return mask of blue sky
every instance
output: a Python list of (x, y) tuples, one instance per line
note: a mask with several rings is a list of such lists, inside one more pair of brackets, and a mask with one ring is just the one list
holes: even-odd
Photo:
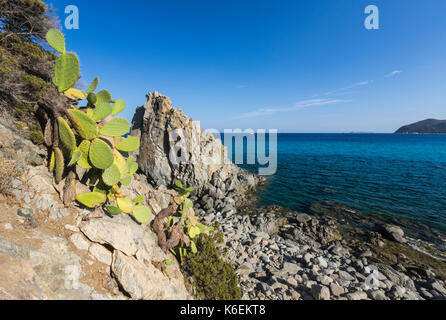
[[(427, 118), (446, 119), (446, 0), (366, 0), (292, 0), (288, 1), (208, 0), (199, 1), (141, 0), (118, 1), (50, 0), (63, 23), (66, 16), (64, 10), (67, 5), (78, 5), (80, 16), (80, 30), (63, 30), (66, 35), (68, 49), (77, 53), (80, 57), (83, 79), (87, 84), (97, 75), (101, 80), (100, 88), (110, 89), (115, 99), (122, 98), (129, 104), (124, 116), (130, 120), (136, 107), (144, 104), (146, 92), (156, 90), (172, 98), (173, 104), (195, 120), (201, 121), (202, 128), (270, 128), (285, 132), (392, 132), (403, 125)], [(364, 28), (365, 7), (371, 4), (377, 5), (380, 11), (380, 30), (368, 30)]]

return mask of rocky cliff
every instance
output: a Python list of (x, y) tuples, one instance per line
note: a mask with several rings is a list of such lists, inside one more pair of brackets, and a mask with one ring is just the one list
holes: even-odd
[(146, 103), (141, 107), (137, 109), (132, 122), (132, 134), (141, 138), (141, 146), (139, 154), (139, 164), (142, 171), (147, 177), (150, 183), (156, 186), (165, 185), (172, 185), (176, 178), (196, 188), (198, 196), (208, 194), (214, 198), (223, 198), (224, 196), (237, 197), (254, 188), (260, 180), (258, 177), (238, 167), (230, 162), (227, 157), (227, 151), (220, 140), (200, 129), (200, 124), (187, 117), (181, 110), (173, 108), (171, 100), (167, 97), (156, 92), (148, 94)]

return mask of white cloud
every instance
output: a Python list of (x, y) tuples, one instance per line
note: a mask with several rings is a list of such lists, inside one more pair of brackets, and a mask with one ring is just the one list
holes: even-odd
[(291, 107), (284, 107), (280, 108), (278, 107), (261, 109), (254, 111), (242, 114), (235, 119), (241, 119), (258, 117), (270, 115), (278, 113), (287, 112), (297, 110), (308, 107), (334, 104), (346, 102), (350, 102), (350, 100), (332, 99), (312, 99), (308, 100), (304, 100), (297, 103)]
[(331, 95), (335, 93), (337, 93), (348, 90), (353, 88), (367, 85), (373, 82), (373, 80), (369, 80), (367, 81), (363, 81), (355, 83), (349, 86), (338, 89), (326, 93), (323, 95)]
[(393, 71), (385, 76), (387, 78), (393, 77), (394, 76), (400, 73), (402, 73), (402, 71), (400, 70), (397, 70)]

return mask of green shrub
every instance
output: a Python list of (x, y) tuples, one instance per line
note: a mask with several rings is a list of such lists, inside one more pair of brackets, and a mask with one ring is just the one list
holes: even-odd
[(242, 297), (242, 293), (238, 283), (238, 279), (231, 264), (224, 261), (221, 257), (215, 243), (215, 234), (211, 235), (201, 234), (196, 241), (197, 249), (197, 253), (193, 254), (189, 254), (185, 260), (185, 271), (189, 274), (192, 279), (190, 285), (194, 286), (195, 296), (200, 299), (213, 300), (240, 300)]

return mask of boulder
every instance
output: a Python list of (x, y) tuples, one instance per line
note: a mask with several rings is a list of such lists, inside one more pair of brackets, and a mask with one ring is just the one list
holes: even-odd
[(375, 230), (381, 234), (389, 240), (401, 243), (406, 243), (406, 239), (404, 237), (404, 231), (399, 227), (394, 225), (381, 223), (376, 223), (375, 226)]

